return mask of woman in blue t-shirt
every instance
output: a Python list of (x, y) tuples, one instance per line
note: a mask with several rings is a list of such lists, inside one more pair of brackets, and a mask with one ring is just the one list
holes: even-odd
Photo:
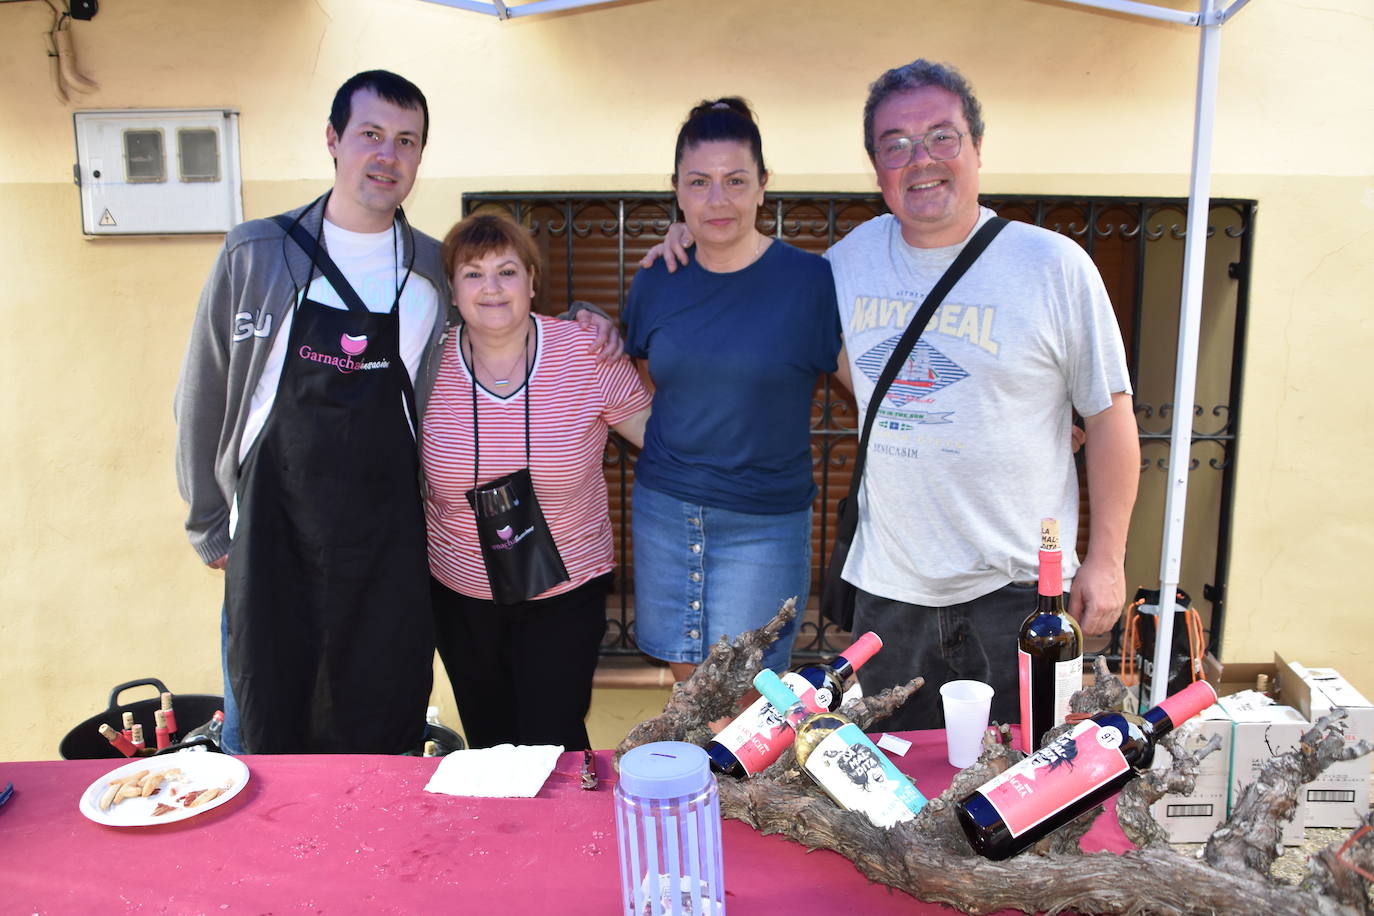
[[(836, 371), (841, 336), (829, 262), (757, 232), (755, 224), (768, 176), (755, 117), (742, 98), (706, 101), (692, 109), (677, 138), (673, 181), (682, 217), (696, 241), (685, 266), (670, 274), (661, 261), (637, 272), (625, 308), (626, 352), (646, 365), (655, 388), (654, 405), (635, 472), (632, 521), (636, 599), (635, 637), (641, 651), (669, 662), (677, 679), (686, 678), (720, 636), (732, 637), (766, 623), (788, 597), (796, 596), (800, 612), (808, 598), (811, 570), (811, 508), (815, 495), (809, 434), (813, 391), (819, 374)], [(796, 631), (795, 619), (765, 655), (764, 665), (780, 671), (787, 665)]]

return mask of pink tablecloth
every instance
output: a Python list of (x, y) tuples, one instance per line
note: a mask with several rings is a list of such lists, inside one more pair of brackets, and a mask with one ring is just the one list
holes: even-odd
[[(112, 760), (0, 763), (0, 785), (13, 780), (15, 795), (0, 813), (0, 912), (32, 914), (87, 913), (404, 913), (441, 912), (603, 914), (619, 913), (617, 849), (612, 807), (613, 776), (607, 751), (598, 754), (600, 789), (590, 792), (579, 789), (580, 755), (565, 754), (537, 798), (472, 800), (423, 792), (436, 759), (370, 756), (244, 757), (252, 776), (243, 792), (224, 806), (180, 823), (141, 828), (112, 828), (89, 821), (77, 809), (84, 787), (115, 766)], [(955, 912), (869, 882), (845, 858), (827, 851), (811, 852), (780, 836), (762, 836), (739, 822), (727, 820), (723, 829), (727, 907), (735, 914), (890, 913)], [(946, 788), (955, 770), (945, 762), (943, 732), (916, 732), (911, 752), (896, 761), (929, 797)], [(1086, 850), (1129, 848), (1112, 817), (1102, 817), (1083, 843)]]

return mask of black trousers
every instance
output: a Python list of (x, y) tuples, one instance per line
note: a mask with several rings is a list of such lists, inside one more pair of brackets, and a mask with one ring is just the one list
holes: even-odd
[(926, 684), (889, 718), (872, 724), (870, 732), (945, 728), (943, 705), (939, 690), (943, 683), (959, 679), (980, 680), (994, 687), (989, 719), (1000, 724), (1020, 722), (1017, 638), (1020, 625), (1036, 606), (1036, 584), (1011, 584), (970, 601), (946, 607), (930, 607), (908, 604), (858, 590), (853, 633), (873, 630), (883, 639), (883, 649), (859, 670), (858, 678), (867, 696), (920, 675)]
[(608, 573), (556, 597), (506, 605), (462, 595), (431, 579), (438, 651), (449, 676), (468, 745), (477, 749), (507, 743), (522, 745), (561, 745), (569, 751), (590, 748), (584, 720), (590, 706), (592, 681), (606, 627), (605, 599), (613, 577)]

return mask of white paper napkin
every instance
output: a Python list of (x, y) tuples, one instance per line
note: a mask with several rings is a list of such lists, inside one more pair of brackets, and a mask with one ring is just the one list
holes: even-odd
[(534, 797), (547, 780), (564, 748), (560, 746), (519, 746), (504, 744), (490, 748), (461, 750), (445, 755), (425, 788), (428, 792), (473, 797)]

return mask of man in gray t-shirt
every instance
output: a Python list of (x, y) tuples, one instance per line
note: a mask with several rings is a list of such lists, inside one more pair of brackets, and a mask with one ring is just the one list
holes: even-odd
[(1065, 237), (1022, 223), (1009, 223), (942, 303), (881, 404), (868, 403), (877, 377), (920, 302), (978, 227), (994, 214), (977, 204), (983, 124), (978, 103), (964, 79), (952, 68), (920, 60), (887, 72), (872, 85), (865, 109), (865, 141), (889, 214), (860, 226), (830, 250), (849, 368), (860, 412), (877, 409), (860, 496), (860, 523), (843, 575), (859, 589), (854, 630), (879, 632), (886, 647), (859, 672), (867, 693), (922, 675), (928, 684), (880, 728), (930, 728), (944, 725), (938, 687), (949, 679), (974, 678), (994, 685), (993, 718), (1004, 723), (1017, 719), (1016, 630), (1035, 603), (1039, 519), (1058, 517), (1069, 548), (1076, 542), (1079, 495), (1069, 442), (1072, 409), (1084, 417), (1091, 524), (1088, 551), (1081, 564), (1066, 550), (1064, 576), (1073, 581), (1069, 608), (1088, 634), (1108, 630), (1124, 605), (1124, 548), (1138, 477), (1139, 450), (1121, 335), (1100, 277), (1084, 250)]

